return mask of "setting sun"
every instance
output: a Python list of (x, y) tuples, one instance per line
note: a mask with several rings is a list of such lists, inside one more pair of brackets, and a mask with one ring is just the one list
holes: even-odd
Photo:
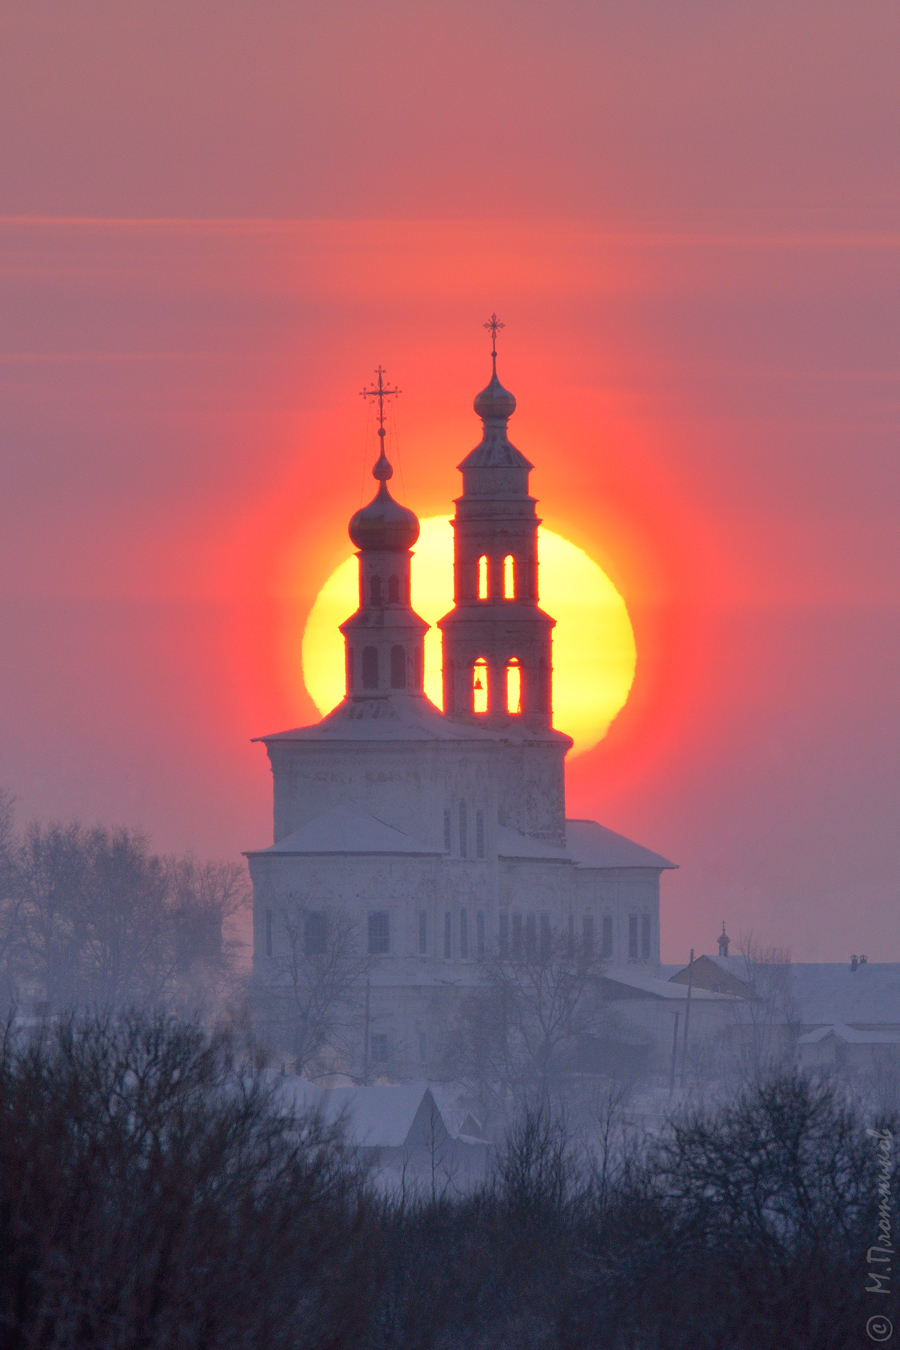
[[(541, 607), (558, 621), (553, 636), (553, 679), (554, 725), (574, 737), (574, 755), (589, 749), (603, 737), (608, 727), (625, 702), (633, 680), (636, 656), (634, 635), (624, 601), (605, 574), (586, 553), (561, 536), (542, 528), (539, 533)], [(343, 641), (337, 627), (358, 607), (357, 560), (351, 555), (326, 579), (309, 614), (298, 656), (303, 680), (320, 713), (327, 713), (344, 695)], [(425, 641), (425, 693), (440, 708), (442, 700), (440, 635), (434, 624), (452, 607), (453, 535), (449, 521), (441, 516), (423, 520), (412, 567), (412, 603), (416, 611), (432, 626)]]

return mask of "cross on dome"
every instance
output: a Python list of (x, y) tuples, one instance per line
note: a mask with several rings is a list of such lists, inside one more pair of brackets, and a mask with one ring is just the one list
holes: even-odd
[(492, 313), (490, 320), (482, 325), (483, 327), (491, 332), (492, 346), (492, 356), (496, 361), (496, 341), (497, 331), (505, 327), (504, 323), (498, 320), (496, 313)]
[(384, 402), (398, 396), (402, 391), (397, 387), (391, 388), (384, 383), (385, 372), (380, 365), (376, 369), (377, 383), (373, 382), (372, 386), (363, 389), (359, 394), (365, 399), (377, 399), (378, 403), (377, 417), (379, 422), (378, 433), (381, 448), (379, 457), (373, 469), (373, 476), (383, 482), (393, 476), (393, 469), (386, 456), (384, 448), (384, 439), (386, 435), (384, 424)]

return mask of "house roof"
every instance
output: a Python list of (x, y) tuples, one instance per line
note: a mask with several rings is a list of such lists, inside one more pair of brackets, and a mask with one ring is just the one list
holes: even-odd
[(816, 1044), (828, 1039), (833, 1038), (849, 1044), (891, 1044), (900, 1045), (900, 1028), (893, 1030), (873, 1030), (856, 1028), (839, 1023), (830, 1025), (820, 1026), (799, 1036), (797, 1043), (801, 1045)]
[(397, 854), (427, 856), (440, 855), (440, 851), (385, 823), (353, 804), (341, 803), (329, 809), (291, 834), (265, 849), (253, 851), (246, 856), (308, 855)]
[(254, 738), (267, 744), (282, 742), (382, 742), (439, 741), (488, 743), (507, 742), (518, 744), (537, 740), (561, 742), (570, 745), (572, 739), (556, 730), (536, 732), (515, 722), (493, 729), (454, 721), (443, 714), (427, 697), (406, 694), (344, 699), (316, 724)]
[[(427, 1083), (419, 1082), (407, 1085), (382, 1085), (324, 1089), (302, 1078), (286, 1077), (279, 1082), (279, 1091), (286, 1104), (297, 1111), (320, 1110), (325, 1120), (331, 1122), (343, 1119), (349, 1144), (363, 1148), (399, 1148), (415, 1142), (414, 1124), (423, 1108), (433, 1110), (450, 1137), (471, 1136), (448, 1117), (446, 1106), (431, 1091)], [(459, 1123), (469, 1125), (469, 1117)]]
[[(711, 963), (751, 987), (771, 987), (771, 976), (778, 975), (778, 987), (783, 989), (786, 1010), (803, 1026), (867, 1024), (900, 1024), (900, 963), (863, 963), (854, 972), (848, 963), (789, 963), (770, 965), (754, 962), (740, 955), (726, 958), (706, 954), (694, 960)], [(680, 967), (675, 974), (682, 975), (686, 967)]]
[[(617, 998), (638, 997), (646, 997), (670, 1001), (686, 1002), (688, 994), (688, 987), (649, 975), (614, 968), (605, 970), (602, 976), (602, 985), (605, 993)], [(692, 1000), (705, 1001), (734, 1002), (732, 996), (694, 987), (691, 992)]]
[(572, 819), (566, 821), (567, 853), (581, 867), (608, 869), (621, 868), (676, 869), (677, 865), (629, 839), (591, 820)]

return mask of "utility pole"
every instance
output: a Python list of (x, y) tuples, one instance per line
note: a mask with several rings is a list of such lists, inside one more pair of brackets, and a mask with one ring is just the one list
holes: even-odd
[(365, 989), (364, 1018), (364, 1043), (363, 1066), (363, 1084), (367, 1086), (369, 1082), (369, 1056), (370, 1034), (370, 980), (367, 975)]
[(683, 1088), (685, 1083), (687, 1064), (688, 1036), (692, 994), (694, 953), (694, 949), (691, 949), (690, 954), (688, 988), (686, 1004), (685, 1020), (683, 1044), (681, 1084)]
[(680, 1012), (675, 1012), (674, 1019), (673, 1038), (671, 1060), (669, 1089), (670, 1097), (674, 1090), (676, 1074), (678, 1039), (678, 1033), (680, 1017)]

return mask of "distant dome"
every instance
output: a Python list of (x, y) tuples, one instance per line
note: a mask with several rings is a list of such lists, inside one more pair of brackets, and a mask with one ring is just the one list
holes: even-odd
[(396, 502), (389, 492), (386, 481), (382, 478), (377, 495), (369, 504), (354, 514), (349, 525), (349, 535), (355, 546), (362, 551), (406, 551), (414, 545), (419, 536), (420, 528), (419, 521), (414, 512)]
[(516, 409), (516, 398), (501, 385), (497, 377), (495, 368), (488, 386), (477, 395), (474, 401), (474, 408), (477, 415), (483, 419), (493, 418), (508, 419)]

